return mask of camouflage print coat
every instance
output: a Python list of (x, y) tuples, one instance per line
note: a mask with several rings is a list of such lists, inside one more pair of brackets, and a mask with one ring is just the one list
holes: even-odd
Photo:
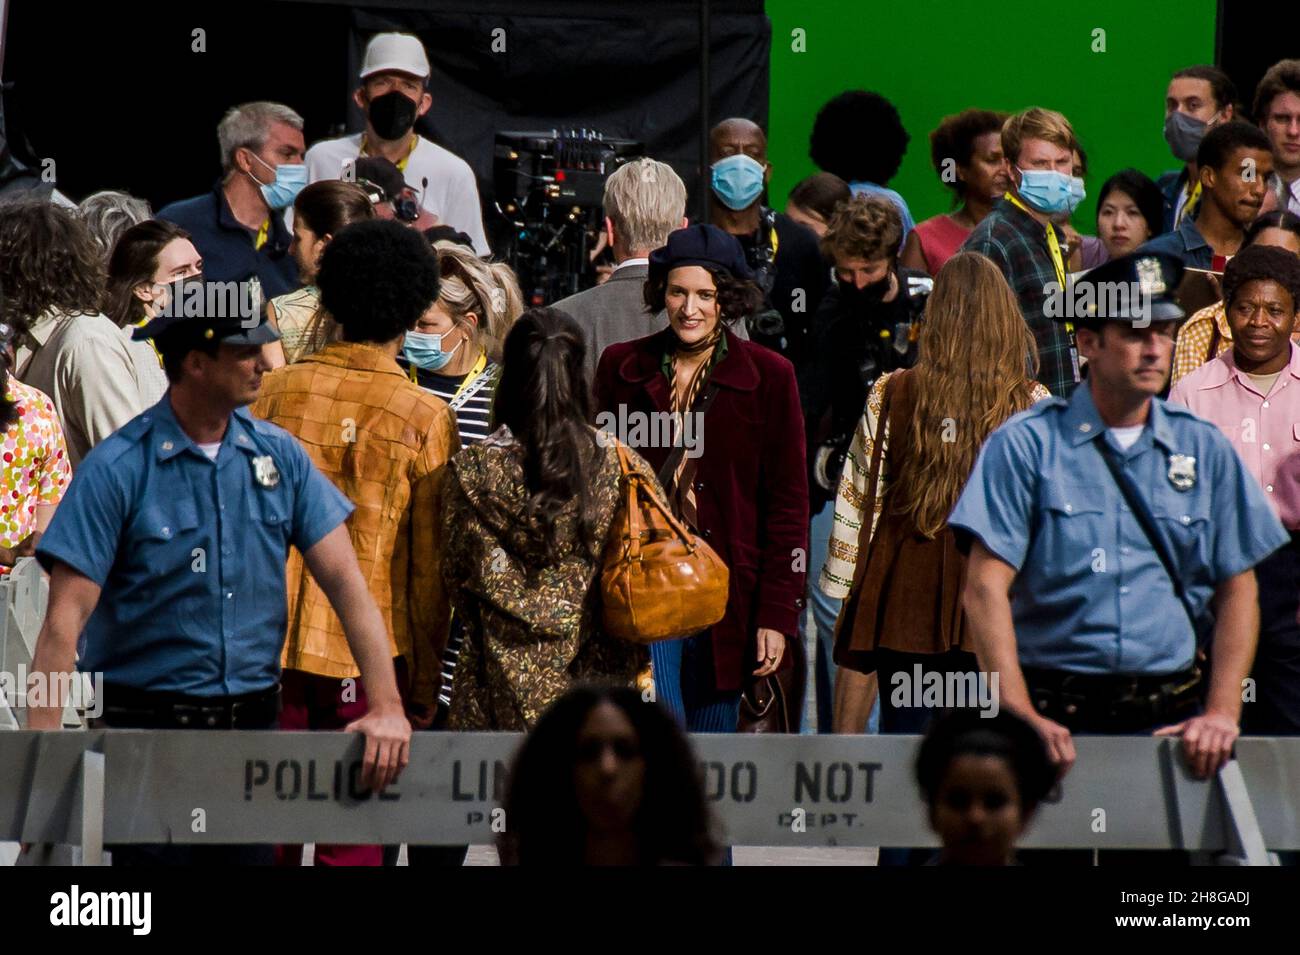
[[(443, 507), (445, 553), (442, 569), (454, 612), (465, 632), (448, 719), (448, 729), (527, 731), (552, 702), (577, 683), (592, 682), (631, 685), (648, 661), (647, 648), (600, 633), (600, 574), (605, 543), (620, 505), (621, 472), (614, 446), (602, 449), (598, 472), (587, 475), (595, 518), (590, 550), (579, 539), (576, 498), (557, 520), (558, 559), (549, 563), (525, 518), (527, 498), (520, 447), (504, 426), (480, 444), (464, 449), (451, 460)], [(654, 472), (632, 451), (633, 464), (648, 475)]]

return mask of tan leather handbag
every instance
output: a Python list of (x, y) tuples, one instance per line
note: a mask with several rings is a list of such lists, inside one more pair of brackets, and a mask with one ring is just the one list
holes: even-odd
[(694, 534), (660, 501), (644, 476), (632, 467), (623, 444), (616, 444), (622, 475), (625, 502), (612, 526), (602, 568), (603, 622), (605, 633), (642, 644), (688, 636), (715, 625), (724, 617), (728, 599), (729, 571), (717, 553)]

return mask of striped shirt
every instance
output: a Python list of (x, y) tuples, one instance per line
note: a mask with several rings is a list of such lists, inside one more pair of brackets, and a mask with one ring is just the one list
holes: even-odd
[[(462, 447), (467, 447), (483, 440), (490, 433), (489, 426), (495, 387), (501, 368), (490, 360), (482, 374), (489, 376), (487, 381), (457, 407), (454, 406)], [(450, 405), (461, 387), (471, 377), (470, 373), (448, 376), (422, 368), (411, 366), (404, 356), (399, 355), (398, 363), (412, 380)]]
[[(490, 361), (482, 373), (487, 377), (486, 381), (458, 407), (454, 409), (462, 448), (481, 442), (488, 436), (492, 402), (501, 367)], [(412, 380), (451, 405), (465, 381), (472, 377), (471, 373), (449, 376), (411, 365), (404, 356), (399, 355), (398, 362)], [(438, 702), (444, 709), (450, 705), (455, 673), (464, 638), (464, 632), (459, 620), (453, 615), (446, 649), (443, 655), (441, 681)]]

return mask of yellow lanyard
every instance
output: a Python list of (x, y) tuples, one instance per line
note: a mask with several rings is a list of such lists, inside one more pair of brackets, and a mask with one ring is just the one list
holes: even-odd
[(470, 372), (464, 379), (453, 396), (452, 402), (455, 402), (466, 389), (477, 380), (487, 366), (487, 357), (485, 352), (481, 352), (478, 358)]
[(271, 223), (269, 217), (263, 223), (259, 229), (255, 239), (255, 250), (260, 250), (268, 241)]
[[(1068, 294), (1065, 265), (1060, 246), (1052, 225), (1048, 222), (1046, 229), (1049, 251), (1062, 295)], [(1075, 344), (1073, 323), (1066, 321), (1065, 327), (1070, 345), (1070, 353), (1075, 381), (1081, 380), (1079, 356)], [(1029, 210), (1018, 198), (1007, 192), (1003, 196), (1014, 205), (1029, 214)]]
[[(465, 377), (454, 394), (450, 402), (455, 402), (465, 390), (473, 384), (484, 371), (488, 363), (486, 352), (480, 352), (479, 356), (471, 370)], [(408, 375), (411, 381), (418, 384), (417, 371), (417, 365), (411, 364), (408, 369)]]
[[(1048, 249), (1061, 290), (1064, 292), (1066, 288), (1066, 272), (1060, 246), (1053, 227), (1049, 223), (1046, 227), (1048, 245)], [(1028, 214), (1031, 214), (1027, 207), (1016, 197), (1008, 191), (1003, 197)]]
[[(414, 150), (418, 144), (418, 135), (413, 135), (411, 142), (404, 157), (395, 164), (398, 170), (404, 172), (410, 158)], [(366, 136), (363, 133), (363, 138), (360, 149), (360, 153), (363, 157), (369, 155), (368, 150), (368, 144)]]
[(776, 229), (773, 227), (770, 232), (770, 237), (773, 254), (773, 260), (774, 262), (779, 246), (779, 241)]
[[(146, 340), (149, 344), (158, 360), (160, 368), (163, 365), (163, 361), (162, 356), (156, 345), (155, 340), (151, 338)], [(148, 323), (151, 319), (148, 316), (133, 324), (133, 327), (142, 327)]]
[(1180, 224), (1183, 219), (1190, 217), (1194, 217), (1194, 210), (1201, 193), (1201, 183), (1198, 176), (1194, 186), (1189, 182), (1184, 188), (1184, 193), (1188, 196), (1185, 201), (1174, 224), (1175, 228)]

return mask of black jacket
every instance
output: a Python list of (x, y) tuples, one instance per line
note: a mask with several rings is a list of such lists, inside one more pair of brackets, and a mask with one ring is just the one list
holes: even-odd
[[(826, 294), (812, 324), (813, 350), (800, 379), (800, 395), (804, 412), (810, 469), (815, 465), (819, 446), (832, 442), (841, 456), (846, 452), (874, 381), (888, 371), (912, 366), (916, 356), (913, 326), (919, 319), (933, 282), (921, 271), (897, 268), (900, 292), (893, 301), (863, 308), (846, 302), (837, 284)], [(810, 470), (810, 495), (813, 514), (834, 494), (821, 488), (814, 473)]]

